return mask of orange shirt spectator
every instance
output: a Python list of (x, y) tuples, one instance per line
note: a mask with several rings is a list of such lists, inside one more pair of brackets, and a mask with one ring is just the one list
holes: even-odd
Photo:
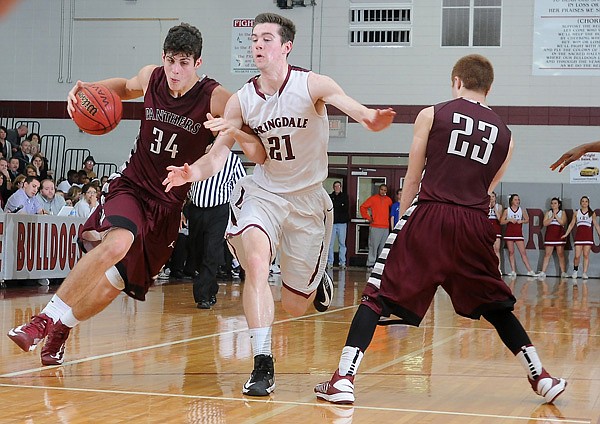
[(370, 222), (370, 226), (377, 228), (384, 228), (388, 229), (390, 225), (389, 217), (392, 200), (387, 195), (387, 186), (383, 184), (379, 188), (379, 193), (371, 196), (363, 203), (360, 206), (360, 213), (362, 217)]

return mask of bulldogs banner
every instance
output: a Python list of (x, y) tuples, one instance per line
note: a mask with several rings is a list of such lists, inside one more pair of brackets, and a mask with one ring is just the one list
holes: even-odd
[(85, 221), (85, 218), (69, 217), (61, 217), (45, 215), (0, 214), (0, 238), (1, 260), (0, 268), (4, 279), (64, 278), (83, 254), (77, 244), (78, 231)]

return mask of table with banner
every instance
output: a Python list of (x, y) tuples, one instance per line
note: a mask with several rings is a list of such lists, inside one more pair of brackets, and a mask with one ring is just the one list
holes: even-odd
[(85, 223), (85, 218), (43, 215), (9, 214), (0, 213), (0, 280), (55, 278), (64, 278), (74, 266), (78, 259), (82, 256), (82, 252), (77, 244), (77, 235), (80, 228)]

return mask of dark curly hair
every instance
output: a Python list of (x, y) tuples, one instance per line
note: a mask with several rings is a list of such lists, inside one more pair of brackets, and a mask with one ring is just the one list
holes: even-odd
[(190, 55), (196, 60), (201, 57), (202, 47), (202, 36), (200, 31), (195, 27), (186, 23), (182, 23), (179, 25), (175, 26), (170, 29), (165, 39), (163, 46), (163, 52), (165, 53)]

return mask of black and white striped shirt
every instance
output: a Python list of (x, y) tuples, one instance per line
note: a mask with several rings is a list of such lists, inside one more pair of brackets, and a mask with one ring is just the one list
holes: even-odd
[(240, 159), (237, 155), (230, 151), (226, 162), (222, 170), (213, 176), (203, 181), (194, 182), (191, 187), (188, 195), (192, 203), (197, 207), (204, 208), (219, 206), (229, 202), (231, 193), (237, 181), (247, 174)]

